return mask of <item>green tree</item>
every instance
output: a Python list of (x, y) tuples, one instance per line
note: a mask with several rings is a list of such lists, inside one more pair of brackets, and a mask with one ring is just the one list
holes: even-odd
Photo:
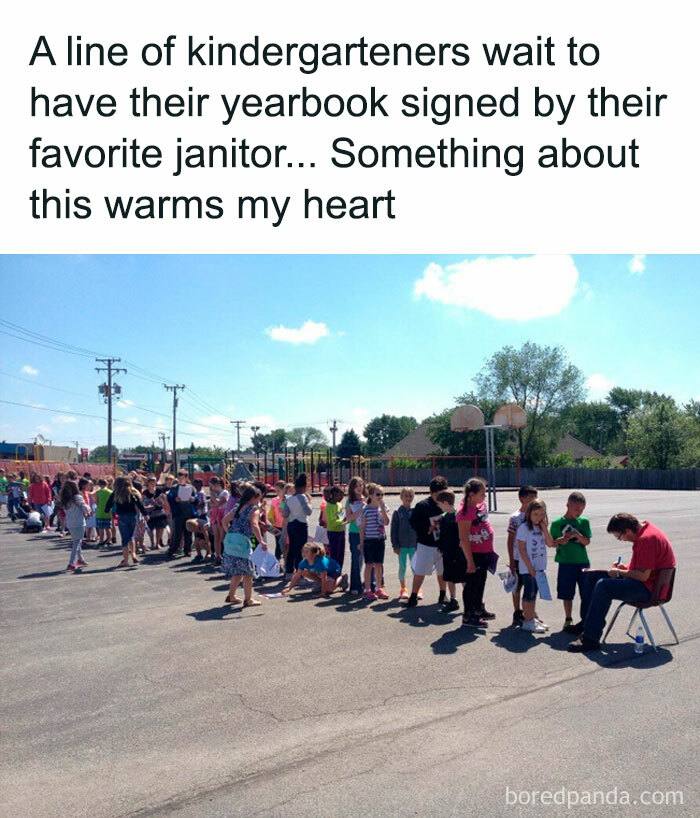
[(567, 432), (588, 445), (604, 454), (616, 454), (621, 446), (620, 439), (622, 429), (619, 413), (607, 402), (598, 401), (578, 403), (562, 412), (562, 431)]
[(654, 405), (660, 401), (671, 399), (658, 393), (645, 390), (631, 389), (620, 387), (613, 387), (608, 394), (607, 401), (616, 413), (619, 419), (620, 437), (620, 447), (623, 454), (629, 454), (627, 439), (628, 426), (630, 417), (633, 413), (645, 407)]
[(265, 434), (258, 434), (257, 439), (259, 444), (259, 448), (272, 452), (283, 452), (288, 440), (286, 430), (279, 428)]
[(634, 412), (629, 417), (627, 433), (627, 443), (632, 463), (635, 467), (664, 469), (697, 465), (700, 448), (697, 431), (694, 427), (692, 419), (680, 411), (672, 399), (665, 398), (650, 403)]
[(303, 450), (319, 449), (329, 445), (328, 440), (324, 433), (320, 430), (314, 427), (297, 427), (290, 430), (287, 434), (289, 444)]
[(336, 451), (336, 455), (338, 458), (345, 459), (361, 454), (361, 444), (358, 434), (352, 429), (351, 429), (344, 432), (338, 445)]
[(584, 396), (584, 376), (580, 369), (568, 361), (565, 351), (562, 347), (541, 346), (532, 342), (527, 342), (517, 349), (511, 346), (505, 346), (491, 357), (474, 379), (478, 398), (516, 403), (528, 413), (527, 427), (516, 432), (518, 450), (523, 464), (532, 463), (556, 443), (559, 417), (563, 411), (582, 401)]
[(567, 451), (563, 451), (549, 456), (546, 462), (548, 466), (557, 468), (566, 467), (575, 467), (576, 465), (572, 453)]
[(368, 455), (381, 455), (413, 431), (418, 425), (415, 417), (383, 414), (372, 419), (365, 427), (363, 433), (366, 440), (366, 451)]
[[(96, 463), (107, 463), (107, 445), (96, 447), (89, 452), (89, 461)], [(115, 446), (112, 447), (114, 457), (119, 457), (119, 449)]]

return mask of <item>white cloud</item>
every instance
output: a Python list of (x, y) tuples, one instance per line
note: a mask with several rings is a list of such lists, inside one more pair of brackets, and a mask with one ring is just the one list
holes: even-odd
[(628, 267), (629, 272), (634, 275), (640, 275), (644, 273), (646, 268), (646, 254), (635, 254), (629, 262)]
[(21, 372), (28, 375), (35, 376), (39, 374), (39, 371), (30, 365), (27, 364), (22, 366)]
[(120, 399), (113, 404), (120, 408), (125, 408), (129, 407), (134, 406), (134, 402), (129, 399)]
[(44, 435), (50, 434), (52, 432), (52, 428), (47, 425), (41, 424), (36, 426), (36, 429), (37, 433), (40, 433)]
[(200, 418), (200, 423), (208, 425), (230, 427), (230, 419), (226, 416), (217, 414), (213, 414), (205, 417)]
[(414, 285), (414, 295), (454, 306), (477, 310), (496, 319), (525, 321), (559, 314), (568, 306), (577, 291), (578, 271), (571, 255), (535, 255), (518, 258), (509, 256), (468, 260), (444, 267), (436, 263), (429, 264)]
[[(339, 441), (345, 431), (352, 429), (362, 438), (364, 428), (372, 417), (372, 414), (368, 408), (362, 407), (356, 407), (348, 410), (344, 410), (343, 414), (346, 416), (338, 425), (338, 435), (337, 440)], [(378, 412), (374, 414), (382, 414)]]
[(296, 344), (312, 344), (324, 337), (328, 337), (330, 333), (325, 323), (308, 320), (298, 329), (281, 326), (267, 328), (265, 331), (269, 336), (273, 340)]
[(63, 415), (59, 415), (52, 418), (52, 423), (65, 424), (72, 424), (77, 422), (77, 418), (73, 416)]
[(589, 397), (592, 399), (604, 398), (615, 385), (615, 383), (604, 375), (600, 373), (594, 373), (587, 378), (585, 385), (589, 393)]
[(123, 425), (118, 425), (114, 427), (114, 432), (122, 433), (126, 432), (130, 432), (132, 429), (132, 427)]

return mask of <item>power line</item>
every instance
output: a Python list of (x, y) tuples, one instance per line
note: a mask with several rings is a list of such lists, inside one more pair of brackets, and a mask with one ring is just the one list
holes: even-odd
[[(100, 415), (91, 414), (79, 412), (67, 411), (12, 401), (0, 399), (0, 403), (17, 406), (23, 408), (50, 412), (57, 414), (84, 417), (98, 419), (104, 422), (104, 417)], [(127, 425), (158, 430), (162, 430), (163, 427), (159, 427), (121, 419), (118, 423)]]
[(92, 398), (92, 395), (89, 396), (84, 393), (76, 393), (72, 391), (59, 388), (36, 381), (11, 374), (0, 369), (0, 375), (24, 382), (47, 389), (85, 398)]

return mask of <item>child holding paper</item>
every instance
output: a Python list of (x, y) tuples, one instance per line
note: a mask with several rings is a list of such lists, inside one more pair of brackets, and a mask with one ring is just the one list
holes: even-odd
[(569, 494), (566, 513), (551, 523), (550, 533), (556, 547), (555, 560), (558, 564), (557, 589), (557, 597), (563, 601), (565, 613), (565, 620), (563, 630), (569, 632), (573, 626), (572, 611), (573, 601), (577, 586), (581, 597), (585, 570), (590, 567), (587, 548), (591, 541), (591, 529), (589, 520), (582, 516), (586, 506), (586, 500), (581, 492), (576, 491)]
[(464, 485), (464, 497), (456, 518), (459, 530), (460, 544), (467, 562), (467, 574), (463, 599), (465, 607), (463, 615), (463, 625), (476, 628), (483, 628), (487, 626), (487, 620), (495, 619), (495, 615), (485, 609), (483, 601), (487, 572), (492, 563), (494, 531), (488, 517), (488, 510), (485, 502), (486, 490), (486, 482), (479, 478), (472, 478)]
[(534, 633), (545, 633), (549, 628), (535, 617), (535, 602), (538, 590), (537, 574), (546, 571), (547, 561), (547, 547), (555, 547), (548, 529), (547, 511), (545, 503), (540, 500), (532, 500), (526, 509), (524, 522), (519, 526), (516, 536), (519, 559), (519, 570), (523, 580), (523, 603), (524, 620), (521, 626), (522, 630)]

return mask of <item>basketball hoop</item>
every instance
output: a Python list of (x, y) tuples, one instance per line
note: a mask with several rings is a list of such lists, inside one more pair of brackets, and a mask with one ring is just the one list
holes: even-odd
[(451, 430), (459, 432), (473, 431), (483, 428), (484, 424), (484, 416), (482, 411), (477, 405), (467, 405), (458, 407), (452, 414), (450, 420)]
[(504, 405), (497, 410), (492, 421), (494, 425), (517, 429), (525, 427), (527, 423), (527, 416), (524, 410), (517, 404), (512, 403)]

